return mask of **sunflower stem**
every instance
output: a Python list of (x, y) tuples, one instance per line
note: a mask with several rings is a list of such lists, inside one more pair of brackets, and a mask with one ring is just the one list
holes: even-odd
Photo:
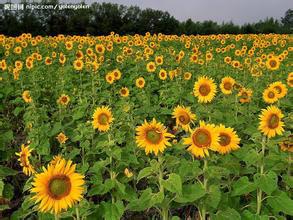
[[(262, 142), (261, 158), (260, 171), (260, 175), (263, 175), (264, 171), (264, 161), (265, 151), (266, 141), (266, 137), (264, 136), (263, 135)], [(257, 214), (259, 215), (261, 211), (262, 203), (263, 199), (262, 201), (262, 191), (263, 190), (259, 189), (257, 191)]]
[(79, 220), (80, 220), (79, 208), (77, 207), (75, 208), (76, 214), (76, 219)]
[[(208, 185), (208, 179), (206, 175), (208, 167), (208, 160), (206, 159), (204, 159), (204, 165), (203, 169), (204, 175), (203, 186), (205, 191), (207, 191)], [(203, 206), (200, 212), (201, 220), (205, 220), (206, 218), (206, 208), (204, 203)]]
[(55, 214), (54, 217), (55, 220), (59, 220), (59, 215), (57, 214)]
[[(163, 169), (162, 164), (163, 166), (163, 161), (160, 154), (158, 155), (159, 169), (159, 177), (158, 182), (159, 180), (160, 193), (161, 191), (164, 195), (164, 187), (162, 183), (163, 177)], [(169, 218), (169, 209), (168, 205), (163, 205), (161, 209), (161, 216), (162, 220), (168, 220)]]

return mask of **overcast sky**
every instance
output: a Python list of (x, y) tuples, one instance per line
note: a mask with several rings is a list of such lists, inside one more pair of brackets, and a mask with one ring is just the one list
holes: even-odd
[[(213, 20), (219, 23), (232, 21), (237, 24), (252, 23), (268, 17), (273, 17), (279, 19), (284, 16), (286, 10), (293, 7), (293, 0), (103, 0), (85, 0), (85, 3), (90, 4), (93, 2), (108, 2), (122, 4), (127, 6), (134, 5), (138, 6), (143, 9), (148, 8), (157, 9), (167, 11), (176, 18), (181, 21), (183, 21), (189, 18), (195, 21)], [(61, 2), (72, 3), (77, 3), (82, 0), (61, 0)], [(0, 2), (6, 2), (6, 0), (0, 0)], [(12, 0), (12, 2), (19, 1), (17, 0)]]

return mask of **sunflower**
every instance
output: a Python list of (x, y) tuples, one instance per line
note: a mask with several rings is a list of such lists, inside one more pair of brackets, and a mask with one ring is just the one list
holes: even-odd
[(60, 144), (64, 144), (68, 139), (68, 137), (62, 132), (58, 134), (56, 138)]
[(144, 124), (141, 125), (136, 128), (136, 142), (140, 148), (144, 148), (147, 155), (153, 152), (157, 156), (159, 152), (163, 153), (164, 149), (168, 146), (171, 146), (170, 142), (169, 144), (169, 139), (175, 136), (169, 133), (168, 133), (166, 128), (164, 127), (162, 123), (158, 122), (154, 119), (150, 123), (145, 120)]
[(158, 74), (160, 79), (162, 80), (166, 80), (168, 75), (166, 71), (163, 69), (162, 68), (159, 72), (159, 74)]
[(213, 79), (205, 76), (201, 77), (200, 77), (197, 82), (194, 83), (194, 87), (193, 91), (195, 96), (198, 97), (198, 102), (203, 103), (211, 102), (214, 97), (216, 93), (216, 84), (215, 84)]
[(278, 58), (273, 56), (274, 57), (272, 57), (268, 59), (267, 58), (266, 65), (267, 69), (271, 70), (275, 70), (279, 69), (280, 63), (279, 59)]
[(150, 73), (155, 71), (156, 70), (156, 66), (154, 62), (149, 62), (146, 67), (147, 71), (150, 72)]
[(227, 95), (232, 93), (233, 87), (235, 83), (235, 80), (231, 77), (224, 77), (221, 82), (220, 87), (220, 88), (223, 93), (223, 94)]
[(104, 45), (100, 44), (97, 44), (95, 47), (96, 52), (100, 54), (103, 54), (105, 52), (105, 48)]
[(111, 73), (106, 74), (106, 80), (109, 84), (113, 84), (115, 80), (115, 76), (114, 76), (113, 72), (109, 72)]
[(270, 87), (266, 89), (265, 89), (263, 93), (263, 99), (266, 103), (271, 104), (277, 101), (278, 101), (278, 97), (277, 96), (278, 92), (275, 88)]
[(240, 100), (238, 100), (242, 103), (247, 103), (251, 101), (252, 91), (251, 89), (241, 88), (238, 94), (238, 97), (240, 97)]
[(190, 107), (179, 106), (179, 104), (174, 110), (172, 114), (174, 116), (172, 117), (176, 119), (176, 126), (181, 126), (184, 131), (189, 132), (190, 130), (190, 124), (196, 119), (196, 115), (191, 112)]
[(114, 119), (112, 115), (111, 109), (110, 108), (106, 106), (101, 106), (103, 107), (98, 107), (95, 111), (93, 115), (93, 119), (92, 124), (94, 128), (94, 129), (98, 129), (100, 132), (107, 131), (109, 130), (110, 126), (110, 125)]
[(23, 100), (27, 103), (31, 103), (32, 101), (32, 99), (30, 95), (30, 91), (29, 90), (25, 90), (22, 94), (22, 96)]
[(82, 60), (77, 59), (77, 60), (74, 61), (73, 65), (75, 70), (79, 70), (78, 71), (83, 69), (84, 64)]
[(124, 87), (120, 89), (120, 95), (123, 97), (128, 97), (129, 95), (129, 89), (126, 87)]
[(188, 151), (190, 151), (194, 156), (204, 158), (202, 157), (209, 156), (209, 154), (208, 150), (210, 149), (216, 151), (219, 147), (218, 139), (219, 141), (219, 139), (217, 131), (214, 126), (215, 125), (209, 124), (205, 124), (205, 122), (201, 121), (200, 122), (200, 126), (195, 129), (195, 130), (191, 131), (191, 136), (183, 139), (185, 145), (188, 145)]
[(145, 85), (145, 81), (143, 77), (140, 77), (136, 79), (136, 86), (139, 88), (143, 88)]
[(279, 98), (279, 99), (284, 97), (285, 96), (286, 96), (288, 90), (286, 86), (286, 85), (279, 81), (277, 82), (275, 82), (269, 85), (269, 88), (273, 88), (277, 90), (277, 98)]
[(226, 154), (233, 150), (236, 150), (240, 148), (239, 146), (240, 140), (240, 139), (236, 133), (233, 129), (233, 128), (222, 126), (224, 125), (220, 125), (215, 128), (217, 129), (219, 136), (219, 146), (217, 150), (220, 154)]
[(116, 70), (112, 70), (114, 71), (112, 72), (115, 80), (119, 80), (120, 79), (122, 74), (121, 73), (119, 69), (114, 69)]
[(185, 72), (184, 75), (184, 80), (190, 80), (192, 76), (193, 75), (189, 72)]
[(70, 100), (69, 96), (64, 94), (63, 94), (58, 98), (57, 103), (64, 106), (67, 106)]
[(42, 212), (50, 212), (56, 215), (72, 206), (83, 198), (82, 195), (84, 191), (83, 184), (84, 186), (84, 176), (80, 174), (75, 172), (76, 165), (71, 163), (73, 161), (67, 161), (64, 159), (60, 159), (55, 165), (51, 164), (48, 165), (47, 168), (43, 167), (43, 172), (37, 174), (33, 180), (31, 192), (36, 194), (31, 198), (36, 201), (39, 205), (38, 209)]
[(293, 150), (293, 135), (290, 135), (288, 138), (279, 143), (280, 149), (285, 152), (291, 152), (292, 154)]
[(163, 56), (157, 56), (155, 59), (156, 64), (158, 65), (162, 65), (163, 63)]
[(31, 151), (33, 150), (28, 147), (30, 146), (25, 146), (23, 143), (21, 146), (21, 151), (18, 153), (14, 153), (19, 157), (18, 161), (19, 161), (24, 173), (29, 176), (35, 173), (35, 169), (34, 168), (30, 163), (29, 158), (31, 155)]
[(292, 72), (288, 74), (287, 83), (290, 88), (292, 88), (293, 86), (293, 72)]
[(276, 134), (281, 135), (284, 131), (284, 127), (283, 129), (284, 124), (281, 120), (284, 116), (279, 108), (278, 108), (274, 106), (268, 106), (267, 109), (262, 109), (262, 112), (259, 116), (260, 121), (259, 128), (258, 128), (263, 134), (268, 136), (268, 138), (270, 138), (276, 136)]
[(126, 177), (131, 178), (133, 175), (133, 173), (127, 168), (125, 168), (124, 173)]

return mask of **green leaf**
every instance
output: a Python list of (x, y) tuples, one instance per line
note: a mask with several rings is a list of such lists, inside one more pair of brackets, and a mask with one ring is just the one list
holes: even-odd
[(285, 192), (281, 192), (279, 195), (270, 197), (267, 200), (268, 205), (273, 208), (276, 212), (282, 212), (288, 215), (293, 215), (293, 200), (289, 198), (287, 194)]
[(172, 173), (171, 173), (168, 178), (167, 180), (162, 180), (162, 184), (164, 187), (165, 188), (169, 191), (173, 193), (176, 193), (181, 194), (182, 192), (182, 183), (181, 178), (178, 174)]
[(18, 114), (24, 109), (21, 107), (16, 107), (13, 112), (14, 115), (16, 116), (20, 115)]
[(241, 220), (241, 217), (239, 213), (235, 210), (231, 208), (226, 208), (228, 209), (218, 211), (214, 216), (213, 214), (211, 220), (225, 220), (229, 219), (234, 220)]
[(249, 212), (251, 211), (245, 210), (244, 210), (242, 214), (242, 220), (268, 220), (270, 219), (268, 215), (263, 215), (261, 216), (254, 213)]
[(274, 171), (270, 171), (266, 174), (260, 175), (259, 174), (255, 174), (254, 176), (254, 180), (257, 186), (267, 194), (270, 195), (273, 191), (277, 189), (277, 181), (278, 181), (276, 173), (272, 172)]
[(153, 194), (151, 189), (149, 188), (145, 189), (139, 198), (131, 201), (130, 202), (126, 208), (132, 211), (142, 211), (151, 207), (152, 207), (153, 204), (152, 197)]
[(149, 176), (153, 173), (153, 171), (152, 167), (147, 167), (141, 170), (140, 171), (137, 178), (137, 182), (143, 178)]
[(177, 197), (175, 199), (176, 202), (181, 203), (188, 203), (193, 202), (198, 199), (204, 196), (206, 193), (203, 187), (199, 184), (190, 184), (186, 185), (183, 185), (182, 190), (182, 195), (177, 195)]
[(104, 216), (105, 220), (117, 220), (121, 219), (122, 216), (124, 212), (124, 208), (125, 209), (122, 201), (117, 201), (117, 202), (113, 204), (109, 202), (108, 203), (104, 202), (101, 204), (103, 208), (104, 214)]
[(2, 179), (6, 177), (7, 176), (9, 176), (16, 175), (18, 172), (10, 168), (6, 167), (2, 165), (0, 165), (0, 178)]
[(9, 200), (11, 200), (13, 198), (14, 194), (14, 186), (12, 184), (8, 183), (7, 182), (4, 186), (3, 193), (3, 197)]
[(2, 194), (4, 187), (4, 183), (1, 179), (0, 181), (0, 196), (1, 198), (3, 194)]
[(216, 185), (211, 185), (209, 188), (208, 193), (205, 199), (205, 203), (206, 205), (215, 209), (217, 208), (219, 203), (221, 199), (221, 192), (218, 186)]
[(232, 186), (233, 190), (232, 191), (232, 196), (237, 196), (241, 195), (246, 194), (255, 190), (256, 190), (257, 187), (256, 186), (254, 183), (250, 182), (249, 181), (247, 176), (243, 176), (235, 182)]
[(98, 183), (93, 186), (92, 187), (89, 191), (89, 193), (88, 191), (89, 196), (98, 195), (102, 195), (108, 192), (115, 187), (116, 183), (115, 184), (115, 180), (110, 179), (106, 179), (104, 183), (105, 184)]

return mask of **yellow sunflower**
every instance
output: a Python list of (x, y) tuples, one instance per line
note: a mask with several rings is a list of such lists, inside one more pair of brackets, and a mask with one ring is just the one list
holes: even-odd
[(287, 80), (287, 84), (291, 89), (293, 86), (293, 72), (292, 72), (288, 74)]
[(286, 96), (288, 90), (286, 86), (286, 85), (279, 81), (277, 82), (275, 82), (269, 85), (269, 88), (273, 88), (277, 90), (277, 98), (279, 98), (279, 99), (284, 97), (285, 96)]
[(220, 88), (223, 93), (224, 94), (226, 95), (231, 94), (235, 83), (235, 80), (231, 77), (224, 77), (221, 82), (220, 87)]
[(155, 71), (156, 70), (156, 66), (154, 62), (149, 62), (146, 67), (147, 71), (150, 72), (150, 73)]
[(222, 126), (224, 125), (220, 125), (216, 127), (216, 128), (219, 135), (219, 146), (217, 150), (220, 154), (226, 154), (232, 151), (232, 150), (236, 150), (240, 148), (239, 146), (240, 140), (240, 139), (236, 133), (233, 129), (233, 128)]
[(162, 68), (159, 72), (159, 74), (158, 74), (160, 79), (162, 80), (166, 80), (168, 75), (166, 71), (163, 69)]
[(274, 57), (269, 58), (266, 62), (266, 65), (267, 69), (271, 70), (275, 70), (279, 69), (280, 63), (279, 59), (278, 58), (273, 56)]
[(78, 71), (83, 69), (84, 64), (82, 60), (81, 60), (78, 59), (74, 61), (73, 64), (75, 70), (79, 70)]
[(19, 161), (21, 166), (23, 169), (24, 174), (29, 176), (35, 173), (35, 169), (34, 168), (31, 164), (29, 160), (30, 155), (31, 157), (31, 151), (33, 150), (28, 147), (30, 146), (25, 146), (23, 143), (21, 146), (21, 151), (18, 153), (14, 153), (19, 157), (18, 161)]
[(133, 175), (133, 173), (127, 168), (125, 168), (124, 173), (126, 177), (131, 178)]
[(251, 89), (241, 88), (238, 94), (238, 97), (240, 97), (239, 101), (242, 103), (247, 103), (251, 101), (252, 91)]
[(32, 101), (32, 99), (30, 95), (30, 91), (29, 90), (25, 90), (22, 94), (22, 96), (23, 100), (27, 103), (31, 103)]
[(145, 152), (148, 156), (148, 154), (153, 152), (157, 156), (159, 152), (163, 153), (163, 152), (167, 146), (171, 146), (170, 142), (169, 144), (169, 139), (175, 136), (169, 133), (168, 133), (166, 128), (164, 127), (162, 123), (158, 122), (154, 119), (150, 123), (145, 120), (144, 124), (141, 125), (136, 128), (136, 142), (139, 147), (145, 149)]
[(190, 107), (179, 106), (179, 104), (174, 110), (172, 114), (174, 116), (172, 117), (176, 119), (176, 126), (181, 126), (184, 131), (189, 132), (190, 130), (190, 124), (196, 119), (196, 115), (192, 113)]
[(94, 129), (98, 129), (101, 132), (108, 131), (110, 127), (110, 126), (114, 119), (112, 115), (111, 109), (110, 108), (106, 106), (101, 106), (103, 107), (98, 107), (95, 111), (93, 115), (93, 119), (92, 124), (94, 128)]
[(56, 138), (60, 144), (64, 144), (68, 139), (68, 137), (62, 132), (58, 134)]
[(57, 103), (64, 106), (67, 106), (70, 100), (69, 96), (64, 94), (63, 94), (58, 98)]
[(193, 75), (189, 72), (185, 72), (184, 75), (184, 80), (190, 80), (192, 76)]
[(136, 79), (136, 86), (139, 88), (144, 88), (145, 84), (145, 81), (143, 77), (140, 77)]
[(157, 56), (155, 59), (156, 64), (158, 65), (162, 65), (163, 63), (163, 56)]
[(260, 121), (259, 128), (258, 128), (262, 133), (270, 138), (276, 136), (277, 134), (280, 135), (284, 132), (284, 122), (281, 121), (281, 120), (284, 116), (279, 108), (278, 108), (274, 106), (268, 106), (267, 109), (262, 109), (262, 113), (259, 116)]
[(290, 135), (288, 138), (279, 143), (280, 149), (285, 152), (291, 152), (292, 154), (293, 150), (293, 135)]
[(219, 142), (218, 144), (219, 138), (218, 133), (213, 124), (205, 124), (205, 122), (201, 121), (200, 122), (200, 126), (191, 132), (191, 136), (183, 139), (185, 145), (188, 145), (188, 151), (190, 151), (194, 156), (202, 158), (206, 156), (210, 156), (208, 150), (210, 149), (216, 151), (219, 147)]
[(113, 72), (111, 72), (105, 75), (107, 76), (105, 77), (107, 82), (110, 84), (113, 84), (115, 80), (115, 76), (114, 76)]
[(67, 161), (64, 159), (60, 159), (55, 165), (51, 164), (48, 165), (47, 168), (43, 167), (43, 172), (37, 174), (33, 180), (31, 192), (35, 195), (31, 198), (40, 204), (38, 206), (39, 211), (44, 212), (50, 212), (56, 215), (63, 211), (65, 211), (83, 198), (82, 193), (83, 195), (84, 189), (83, 187), (84, 183), (84, 176), (80, 174), (75, 172), (76, 165), (71, 163), (73, 161)]
[(120, 95), (123, 97), (128, 97), (129, 95), (129, 89), (126, 87), (124, 87), (120, 89)]
[(115, 80), (119, 80), (121, 78), (121, 74), (122, 75), (120, 70), (119, 69), (115, 69), (114, 71), (113, 69), (113, 73), (112, 71)]
[(266, 89), (265, 89), (263, 93), (263, 99), (266, 103), (271, 104), (277, 101), (278, 101), (278, 97), (277, 96), (278, 92), (275, 88), (270, 87)]
[(216, 93), (216, 84), (215, 84), (213, 79), (205, 76), (201, 77), (200, 77), (197, 82), (194, 83), (194, 87), (193, 91), (195, 96), (198, 97), (198, 102), (203, 103), (207, 103), (212, 101)]

